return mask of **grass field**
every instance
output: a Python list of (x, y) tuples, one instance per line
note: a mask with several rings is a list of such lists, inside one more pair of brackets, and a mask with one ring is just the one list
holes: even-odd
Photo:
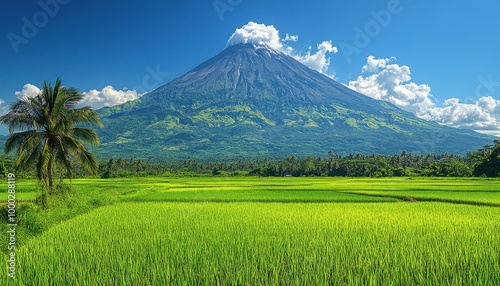
[(159, 192), (141, 196), (132, 197), (129, 201), (146, 202), (214, 202), (282, 202), (280, 203), (297, 202), (305, 203), (312, 202), (386, 202), (395, 201), (398, 199), (362, 195), (323, 190), (228, 190), (224, 191), (206, 190), (196, 191), (198, 190), (191, 190), (189, 191), (179, 191)]
[[(500, 180), (466, 179), (433, 179), (269, 178), (211, 178), (174, 178), (84, 179), (72, 181), (74, 198), (69, 201), (72, 207), (87, 202), (95, 207), (81, 207), (87, 212), (68, 220), (61, 220), (38, 236), (27, 240), (17, 251), (18, 262), (16, 280), (2, 278), (1, 285), (500, 285), (500, 217)], [(404, 202), (398, 198), (411, 196), (417, 199), (417, 203)], [(21, 188), (20, 193), (34, 193), (31, 187)]]

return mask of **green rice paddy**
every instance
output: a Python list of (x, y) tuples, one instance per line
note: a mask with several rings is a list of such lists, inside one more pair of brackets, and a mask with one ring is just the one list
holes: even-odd
[[(18, 261), (15, 281), (2, 275), (1, 285), (500, 285), (500, 206), (500, 181), (477, 179), (430, 179), (272, 178), (132, 178), (107, 180), (95, 179), (72, 180), (73, 191), (83, 198), (98, 197), (110, 204), (58, 224), (21, 246), (16, 253)], [(409, 195), (418, 202), (404, 202), (400, 199)], [(29, 188), (20, 192), (33, 193)]]

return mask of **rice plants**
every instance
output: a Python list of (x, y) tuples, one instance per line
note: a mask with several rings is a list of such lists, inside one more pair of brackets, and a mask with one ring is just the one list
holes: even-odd
[(13, 285), (370, 285), (500, 285), (500, 208), (434, 203), (307, 203), (185, 203), (181, 202), (149, 203), (123, 203), (105, 207), (55, 226), (17, 251), (19, 265), (16, 281), (6, 281)]
[(316, 202), (394, 202), (398, 199), (371, 196), (367, 196), (360, 194), (355, 194), (324, 190), (280, 190), (274, 189), (268, 190), (246, 189), (240, 190), (227, 190), (223, 191), (217, 190), (193, 190), (157, 192), (141, 196), (132, 197), (128, 200), (139, 202), (232, 202), (301, 202), (305, 203)]
[(386, 198), (388, 197), (399, 198), (412, 197), (420, 201), (434, 201), (479, 205), (500, 206), (500, 191), (484, 191), (480, 192), (472, 191), (444, 191), (415, 190), (411, 191), (368, 191), (351, 192), (354, 194), (360, 194)]

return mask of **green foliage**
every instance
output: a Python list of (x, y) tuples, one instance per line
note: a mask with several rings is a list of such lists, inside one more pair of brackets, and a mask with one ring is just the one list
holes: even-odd
[[(385, 178), (381, 179), (367, 178), (267, 178), (245, 177), (186, 177), (143, 177), (100, 179), (73, 179), (71, 193), (68, 185), (63, 185), (58, 188), (54, 195), (47, 198), (48, 209), (31, 203), (20, 203), (18, 211), (19, 216), (17, 239), (19, 248), (35, 250), (36, 246), (24, 246), (35, 238), (40, 236), (40, 241), (45, 240), (40, 235), (49, 235), (51, 229), (67, 220), (89, 212), (97, 208), (123, 201), (126, 209), (138, 202), (169, 202), (173, 204), (181, 202), (204, 202), (211, 205), (217, 202), (232, 202), (239, 205), (254, 202), (279, 203), (279, 207), (295, 202), (300, 209), (305, 208), (311, 203), (326, 202), (329, 209), (339, 209), (339, 203), (354, 202), (383, 202), (394, 206), (393, 212), (397, 213), (398, 205), (392, 203), (410, 195), (420, 201), (434, 201), (496, 206), (500, 204), (497, 196), (499, 183), (497, 179), (417, 178)], [(36, 181), (21, 180), (17, 182), (17, 197), (33, 193), (37, 186)], [(0, 227), (0, 238), (4, 239), (7, 224), (6, 215), (7, 208), (4, 204), (0, 209), (2, 216)], [(92, 234), (83, 234), (83, 228), (74, 233), (74, 229), (65, 233), (87, 237)], [(113, 160), (115, 165), (126, 164), (126, 161)], [(295, 162), (298, 158), (288, 158), (287, 162)], [(360, 205), (354, 204), (351, 209), (357, 209)], [(72, 244), (68, 244), (57, 249), (66, 248)], [(142, 220), (143, 224), (154, 219)], [(491, 215), (490, 209), (482, 209)], [(407, 207), (402, 207), (400, 211), (406, 211)], [(281, 207), (275, 210), (282, 211)]]
[(59, 77), (54, 86), (44, 81), (42, 92), (34, 97), (27, 97), (19, 98), (11, 105), (8, 113), (0, 118), (0, 122), (7, 125), (10, 135), (5, 144), (5, 153), (16, 150), (16, 171), (34, 169), (39, 180), (45, 189), (53, 190), (53, 177), (54, 169), (61, 165), (71, 177), (72, 171), (72, 161), (78, 161), (88, 172), (95, 172), (97, 168), (97, 163), (94, 157), (80, 141), (96, 146), (100, 143), (96, 131), (75, 125), (90, 124), (102, 125), (96, 112), (89, 107), (75, 108), (85, 97), (74, 88), (62, 87)]
[[(473, 166), (469, 158), (446, 154), (436, 155), (416, 155), (405, 152), (391, 156), (375, 155), (352, 154), (345, 156), (335, 155), (331, 151), (326, 158), (309, 156), (302, 158), (294, 156), (290, 156), (279, 159), (251, 159), (206, 161), (198, 160), (173, 161), (166, 163), (155, 162), (151, 160), (115, 158), (100, 162), (98, 173), (100, 177), (105, 178), (148, 176), (161, 176), (167, 174), (178, 176), (238, 176), (242, 175), (261, 176), (335, 176), (358, 177), (399, 177), (412, 176), (467, 177), (472, 175)], [(78, 176), (86, 176), (85, 170), (76, 168), (74, 173)]]
[[(73, 191), (69, 191), (69, 185), (57, 185), (54, 189), (53, 194), (48, 197), (46, 193), (36, 192), (32, 192), (36, 187), (36, 182), (20, 180), (16, 182), (16, 199), (17, 203), (16, 212), (16, 244), (18, 247), (23, 245), (33, 238), (38, 236), (52, 227), (60, 223), (76, 216), (90, 212), (99, 206), (112, 204), (117, 200), (112, 193), (101, 193), (102, 189), (97, 189), (91, 184), (87, 184), (84, 188), (78, 187)], [(7, 206), (2, 198), (0, 205), (0, 240), (6, 241), (5, 233), (6, 233), (8, 221), (7, 214)], [(1, 248), (0, 253), (7, 252), (7, 248)], [(43, 203), (41, 201), (41, 195), (45, 195), (45, 199)]]
[(374, 153), (386, 155), (404, 150), (417, 154), (454, 152), (463, 155), (472, 148), (476, 148), (485, 144), (492, 139), (488, 136), (476, 134), (470, 131), (447, 128), (415, 118), (411, 115), (392, 108), (384, 107), (385, 112), (374, 112), (343, 107), (339, 104), (264, 104), (250, 100), (236, 100), (214, 102), (213, 96), (208, 94), (197, 98), (187, 106), (183, 101), (161, 102), (161, 99), (137, 102), (132, 109), (117, 110), (111, 113), (109, 109), (99, 110), (106, 128), (98, 131), (102, 141), (101, 147), (91, 150), (101, 159), (122, 156), (128, 158), (183, 160), (193, 158), (193, 153), (200, 160), (229, 159), (243, 159), (249, 157), (266, 157), (275, 159), (292, 154), (302, 157), (311, 156), (321, 156), (325, 151), (333, 149), (339, 154), (360, 153), (366, 154)]
[(51, 229), (18, 251), (17, 285), (197, 285), (238, 284), (261, 285), (361, 285), (392, 283), (398, 285), (498, 285), (500, 281), (499, 245), (500, 209), (450, 205), (435, 203), (334, 204), (218, 203), (129, 203), (105, 207), (87, 215), (76, 218)]
[(141, 202), (269, 202), (288, 203), (295, 202), (295, 203), (328, 202), (393, 202), (397, 200), (389, 198), (367, 196), (326, 190), (294, 190), (278, 189), (268, 190), (246, 189), (242, 188), (241, 190), (223, 190), (221, 191), (212, 189), (204, 190), (183, 190), (179, 191), (157, 192), (141, 196), (130, 197), (130, 201)]
[(477, 164), (474, 170), (474, 175), (478, 176), (495, 177), (500, 177), (500, 140), (494, 140), (495, 145), (493, 146), (487, 145), (483, 147), (484, 148), (479, 150), (471, 156), (476, 159)]

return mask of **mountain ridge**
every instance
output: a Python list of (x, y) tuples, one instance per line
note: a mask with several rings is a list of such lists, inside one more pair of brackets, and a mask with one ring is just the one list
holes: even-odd
[(106, 127), (99, 131), (103, 145), (95, 150), (100, 155), (112, 156), (123, 153), (136, 157), (186, 158), (191, 157), (230, 157), (302, 155), (316, 155), (325, 154), (330, 150), (339, 153), (373, 153), (390, 154), (404, 151), (419, 153), (464, 153), (492, 142), (492, 137), (466, 130), (454, 129), (421, 119), (386, 102), (376, 100), (356, 92), (328, 77), (305, 66), (289, 56), (266, 47), (245, 44), (231, 46), (172, 81), (144, 95), (141, 99), (118, 106), (98, 110)]

